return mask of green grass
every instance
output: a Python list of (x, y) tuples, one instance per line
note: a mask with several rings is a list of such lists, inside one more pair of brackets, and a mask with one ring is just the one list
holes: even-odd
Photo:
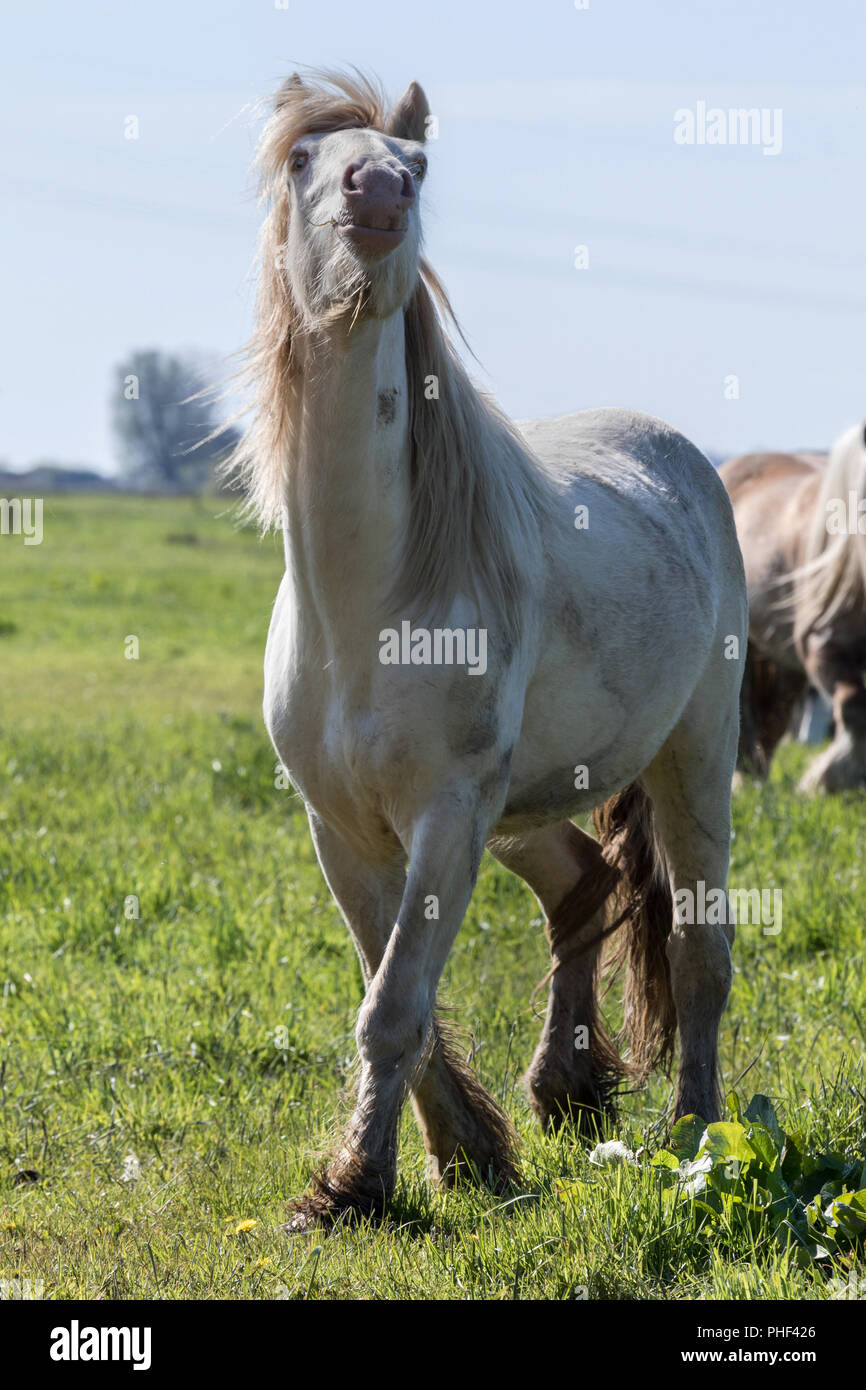
[[(286, 1198), (302, 1191), (340, 1116), (353, 1078), (353, 1026), (363, 987), (354, 951), (322, 880), (297, 798), (274, 787), (274, 760), (260, 719), (261, 657), (281, 564), (281, 546), (235, 529), (216, 504), (128, 499), (50, 499), (39, 548), (5, 536), (0, 544), (0, 1278), (42, 1279), (47, 1297), (276, 1298), (622, 1298), (822, 1298), (835, 1271), (803, 1266), (765, 1228), (700, 1228), (688, 1206), (663, 1204), (658, 1175), (645, 1168), (598, 1169), (572, 1140), (538, 1135), (519, 1085), (541, 1027), (532, 991), (546, 969), (542, 925), (529, 891), (488, 860), (447, 970), (445, 988), (485, 1084), (505, 1102), (523, 1137), (524, 1188), (508, 1203), (467, 1187), (448, 1193), (431, 1190), (410, 1112), (404, 1116), (398, 1191), (385, 1227), (289, 1239), (280, 1232)], [(721, 1039), (726, 1083), (772, 1096), (787, 1127), (852, 1157), (866, 1153), (863, 795), (805, 802), (793, 790), (807, 753), (787, 747), (765, 789), (747, 788), (736, 800), (732, 885), (782, 888), (785, 919), (779, 935), (741, 927), (735, 952), (736, 980)], [(626, 1097), (613, 1133), (633, 1147), (658, 1148), (668, 1085), (659, 1077), (646, 1092)], [(129, 635), (139, 637), (139, 660), (123, 656)], [(23, 1169), (38, 1172), (39, 1182), (14, 1181)]]

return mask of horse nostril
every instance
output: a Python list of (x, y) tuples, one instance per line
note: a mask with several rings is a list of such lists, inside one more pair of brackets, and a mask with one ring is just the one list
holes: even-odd
[(398, 206), (407, 206), (414, 202), (415, 192), (411, 176), (406, 169), (397, 169), (383, 162), (368, 159), (350, 163), (344, 171), (341, 182), (341, 190), (344, 197), (358, 202), (367, 201), (382, 203), (388, 202)]
[(347, 166), (342, 177), (341, 186), (341, 190), (344, 194), (360, 191), (354, 186), (355, 175), (362, 169), (362, 162), (356, 161)]

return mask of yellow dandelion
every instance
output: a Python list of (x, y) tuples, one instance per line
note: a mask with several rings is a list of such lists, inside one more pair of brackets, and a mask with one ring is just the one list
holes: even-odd
[(236, 1225), (235, 1234), (239, 1235), (253, 1230), (257, 1225), (257, 1220), (253, 1219), (246, 1219), (241, 1221)]

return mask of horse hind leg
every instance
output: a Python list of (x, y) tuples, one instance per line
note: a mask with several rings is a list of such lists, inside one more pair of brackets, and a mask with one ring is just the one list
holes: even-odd
[(718, 697), (705, 684), (642, 779), (652, 800), (655, 825), (663, 847), (673, 898), (677, 904), (666, 949), (671, 994), (676, 1014), (681, 1047), (674, 1116), (695, 1113), (708, 1122), (718, 1119), (722, 1107), (717, 1035), (733, 977), (731, 954), (734, 930), (729, 920), (726, 891), (730, 842), (730, 789), (737, 742), (736, 719), (730, 714), (718, 716)]
[(546, 916), (552, 966), (543, 1032), (526, 1077), (530, 1102), (543, 1127), (554, 1131), (567, 1122), (583, 1133), (596, 1134), (602, 1117), (611, 1111), (616, 1087), (626, 1070), (602, 1023), (596, 995), (606, 902), (619, 876), (603, 857), (598, 843), (567, 820), (523, 836), (490, 840), (488, 848), (501, 863), (524, 880), (534, 892)]
[(425, 1068), (411, 1090), (412, 1105), (424, 1141), (429, 1175), (432, 1181), (451, 1187), (463, 1177), (478, 1177), (495, 1191), (504, 1191), (518, 1181), (516, 1157), (517, 1137), (509, 1118), (480, 1083), (469, 1065), (463, 1060), (456, 1039), (438, 1016), (434, 1021), (433, 1042)]

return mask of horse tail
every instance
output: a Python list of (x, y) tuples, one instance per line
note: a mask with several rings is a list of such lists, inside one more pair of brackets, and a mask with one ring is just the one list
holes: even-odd
[(594, 825), (605, 861), (619, 872), (618, 883), (612, 895), (614, 919), (609, 928), (616, 944), (606, 964), (606, 973), (614, 974), (626, 966), (622, 1039), (628, 1043), (630, 1069), (641, 1080), (656, 1065), (669, 1072), (673, 1056), (677, 1019), (665, 946), (673, 923), (673, 901), (664, 854), (655, 830), (652, 801), (637, 781), (622, 790), (593, 811)]

